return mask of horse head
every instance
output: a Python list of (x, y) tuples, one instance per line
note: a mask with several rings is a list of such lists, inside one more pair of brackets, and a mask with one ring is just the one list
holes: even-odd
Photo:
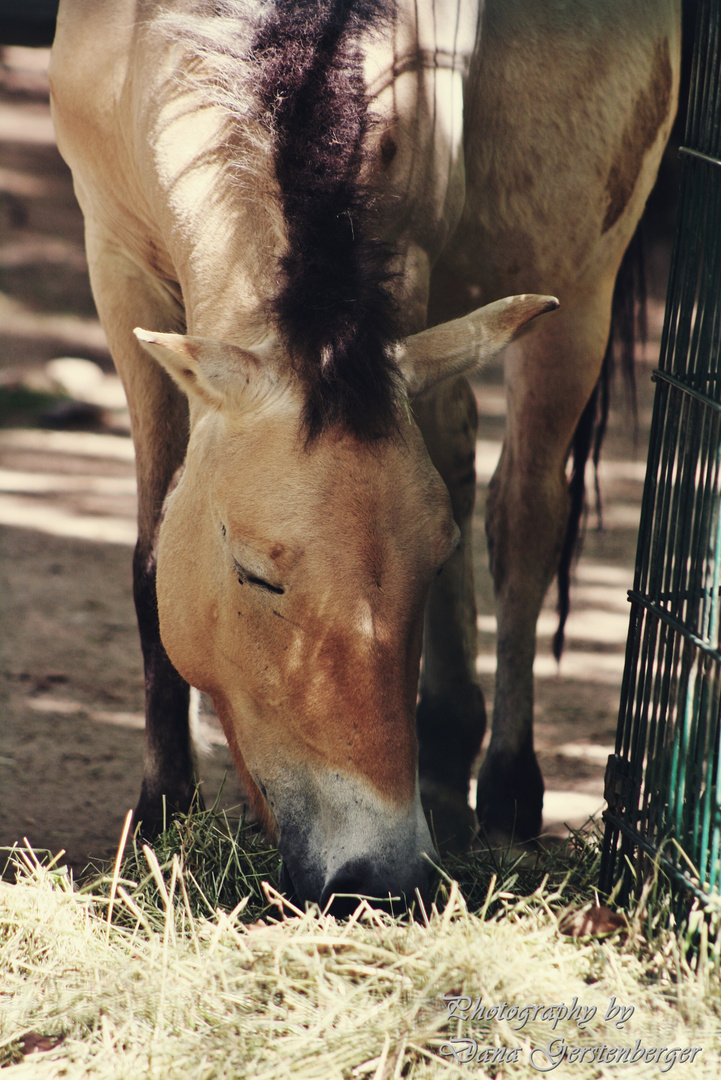
[(435, 853), (419, 797), (415, 711), (426, 596), (430, 585), (460, 541), (446, 489), (430, 460), (407, 398), (497, 353), (532, 317), (557, 305), (548, 297), (525, 296), (498, 302), (455, 322), (413, 336), (396, 346), (395, 363), (401, 375), (395, 430), (377, 439), (362, 439), (338, 423), (309, 440), (303, 424), (304, 393), (276, 342), (252, 350), (208, 339), (136, 330), (136, 336), (190, 398), (191, 434), (183, 471), (167, 500), (159, 532), (157, 591), (162, 641), (178, 673), (211, 696), (252, 803), (268, 835), (276, 839), (297, 897), (325, 904), (333, 894), (364, 894), (379, 898), (428, 892)]

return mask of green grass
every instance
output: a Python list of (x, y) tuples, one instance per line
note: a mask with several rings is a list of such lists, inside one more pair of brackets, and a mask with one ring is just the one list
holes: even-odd
[[(231, 821), (226, 813), (214, 808), (174, 819), (153, 845), (153, 852), (164, 880), (171, 874), (174, 860), (183, 868), (184, 897), (178, 895), (177, 902), (185, 905), (193, 918), (213, 917), (217, 910), (231, 912), (243, 900), (242, 922), (250, 922), (267, 914), (270, 907), (262, 888), (264, 880), (277, 888), (280, 858), (276, 849), (268, 846), (255, 827), (246, 823), (242, 816), (238, 822)], [(83, 893), (109, 897), (116, 881), (151, 926), (164, 921), (163, 895), (157, 871), (149, 865), (142, 841), (135, 835), (127, 843), (127, 854), (115, 876), (111, 867), (88, 880), (82, 887)], [(131, 906), (121, 903), (114, 910), (114, 921), (120, 925), (134, 925), (136, 917)]]
[[(247, 900), (240, 921), (251, 922), (268, 914), (270, 906), (261, 885), (265, 880), (277, 889), (280, 861), (277, 849), (268, 846), (255, 827), (242, 818), (235, 821), (215, 808), (175, 819), (153, 844), (153, 850), (163, 874), (168, 877), (175, 857), (182, 866), (189, 906), (194, 917), (212, 916), (217, 909), (228, 912), (236, 908), (240, 898)], [(456, 880), (471, 912), (484, 906), (493, 914), (497, 901), (488, 908), (489, 890), (524, 897), (544, 885), (550, 893), (560, 888), (564, 899), (555, 905), (561, 909), (573, 898), (579, 905), (594, 901), (600, 854), (600, 833), (595, 826), (537, 853), (484, 849), (461, 856), (448, 856), (442, 864), (436, 902), (442, 903), (449, 879)], [(136, 836), (129, 838), (117, 878), (134, 904), (152, 921), (162, 913), (161, 894), (156, 875), (150, 870), (142, 841)], [(109, 896), (113, 886), (114, 871), (110, 866), (94, 875), (84, 874), (83, 892)], [(114, 918), (132, 922), (129, 908), (120, 906)]]

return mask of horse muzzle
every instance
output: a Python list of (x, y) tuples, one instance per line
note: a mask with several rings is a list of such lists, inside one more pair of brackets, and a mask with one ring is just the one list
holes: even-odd
[(427, 904), (436, 874), (434, 865), (438, 860), (423, 813), (417, 788), (409, 805), (396, 805), (385, 800), (360, 779), (343, 777), (336, 773), (322, 784), (303, 785), (303, 790), (295, 790), (293, 798), (273, 807), (280, 828), (279, 847), (283, 860), (281, 883), (283, 889), (301, 903), (309, 901), (341, 918), (355, 911), (359, 897), (367, 898), (374, 907), (396, 914), (404, 913), (419, 898)]

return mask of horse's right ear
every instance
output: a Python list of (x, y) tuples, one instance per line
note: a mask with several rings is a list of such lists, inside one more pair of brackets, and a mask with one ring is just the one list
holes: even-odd
[(279, 384), (272, 364), (254, 352), (229, 343), (201, 337), (168, 333), (156, 333), (136, 327), (133, 332), (142, 346), (168, 373), (189, 398), (198, 397), (213, 408), (246, 405), (252, 400), (264, 396)]

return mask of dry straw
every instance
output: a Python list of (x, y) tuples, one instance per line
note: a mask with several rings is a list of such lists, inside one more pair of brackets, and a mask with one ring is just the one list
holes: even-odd
[[(0, 1061), (10, 1078), (111, 1078), (301, 1080), (538, 1076), (547, 1073), (564, 1078), (673, 1076), (689, 1080), (719, 1076), (721, 1000), (716, 975), (706, 962), (691, 971), (670, 932), (647, 944), (639, 915), (624, 932), (604, 940), (567, 938), (558, 929), (567, 897), (544, 876), (527, 897), (492, 872), (479, 911), (471, 913), (457, 883), (449, 879), (424, 921), (394, 920), (362, 904), (346, 923), (312, 910), (301, 913), (286, 903), (270, 882), (261, 888), (236, 854), (236, 869), (252, 886), (227, 911), (215, 906), (191, 865), (197, 855), (187, 840), (172, 851), (139, 847), (90, 891), (78, 890), (57, 863), (43, 866), (28, 850), (18, 854), (20, 866), (16, 884), (0, 883)], [(702, 1047), (693, 1060), (626, 1065), (590, 1062), (601, 1046), (647, 1050)], [(561, 1046), (584, 1048), (586, 1059), (553, 1064)], [(223, 863), (205, 872), (223, 887), (231, 872)]]

